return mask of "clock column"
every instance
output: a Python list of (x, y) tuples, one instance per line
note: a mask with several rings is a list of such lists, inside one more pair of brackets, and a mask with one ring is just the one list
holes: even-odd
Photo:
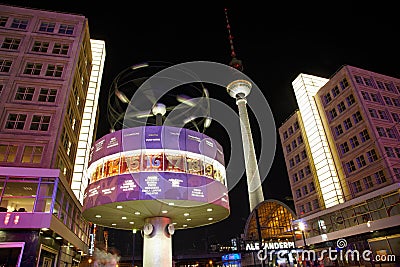
[(171, 219), (167, 217), (151, 217), (145, 219), (145, 223), (143, 229), (144, 244), (143, 245), (143, 266), (146, 267), (154, 266), (165, 267), (172, 267), (172, 241), (171, 237), (173, 233), (173, 231), (170, 226), (174, 227), (171, 223)]

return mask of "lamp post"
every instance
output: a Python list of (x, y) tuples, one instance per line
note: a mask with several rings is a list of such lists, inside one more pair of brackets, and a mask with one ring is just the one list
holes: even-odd
[(133, 236), (132, 249), (132, 267), (136, 266), (135, 265), (134, 263), (135, 257), (135, 241), (137, 229), (133, 229), (132, 232)]
[(305, 224), (303, 222), (299, 222), (298, 226), (302, 233), (303, 243), (304, 241), (304, 247), (306, 248), (307, 245), (306, 242), (304, 230), (305, 230)]

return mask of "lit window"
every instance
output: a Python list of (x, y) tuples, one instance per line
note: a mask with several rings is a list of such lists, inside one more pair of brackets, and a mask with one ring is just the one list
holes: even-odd
[(339, 112), (340, 113), (341, 113), (346, 110), (346, 108), (344, 102), (343, 101), (339, 103), (337, 107)]
[(8, 145), (0, 144), (0, 162), (13, 162), (15, 161), (17, 149), (18, 147), (14, 145)]
[(344, 127), (347, 131), (349, 129), (353, 126), (352, 125), (350, 118), (348, 118), (343, 121)]
[(359, 122), (363, 120), (362, 116), (360, 112), (361, 111), (358, 111), (352, 115), (353, 117), (354, 123), (357, 124)]
[(350, 106), (355, 103), (355, 99), (353, 95), (351, 93), (347, 98), (346, 96), (346, 101), (348, 106)]
[(39, 146), (25, 146), (24, 149), (22, 159), (22, 163), (40, 163), (41, 161), (43, 151), (43, 147)]
[(340, 144), (340, 150), (342, 154), (344, 154), (349, 151), (349, 147), (347, 143), (347, 142), (342, 143), (344, 144)]
[(363, 177), (363, 181), (366, 189), (368, 189), (372, 187), (373, 187), (373, 183), (372, 178), (371, 176), (368, 176), (364, 178)]
[(350, 173), (356, 170), (355, 164), (354, 164), (353, 160), (351, 160), (345, 164), (346, 166), (346, 170), (347, 168), (348, 173)]
[(381, 171), (383, 170), (379, 171), (375, 173), (374, 172), (374, 176), (376, 180), (377, 184), (381, 184), (386, 182), (387, 181), (383, 171)]
[(357, 156), (356, 160), (358, 167), (361, 168), (367, 165), (366, 164), (366, 163), (363, 155), (362, 155), (358, 157)]
[(340, 92), (338, 86), (335, 86), (332, 90), (332, 94), (335, 98)]
[(367, 159), (368, 157), (369, 162), (373, 162), (379, 159), (378, 158), (378, 157), (374, 149), (373, 149), (369, 151), (367, 151), (366, 155), (367, 153)]
[(359, 144), (359, 142), (356, 136), (353, 136), (353, 137), (349, 139), (350, 144), (352, 148), (354, 148), (358, 146)]
[(361, 132), (359, 134), (362, 142), (364, 142), (370, 139), (369, 135), (367, 130), (366, 129)]

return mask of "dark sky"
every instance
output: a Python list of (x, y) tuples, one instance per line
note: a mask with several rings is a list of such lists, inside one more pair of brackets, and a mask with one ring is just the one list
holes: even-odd
[[(307, 1), (276, 1), (272, 2), (256, 1), (228, 1), (225, 6), (222, 1), (186, 1), (181, 4), (170, 1), (160, 4), (154, 1), (69, 1), (32, 1), (10, 0), (3, 3), (63, 12), (81, 14), (88, 18), (91, 38), (104, 40), (106, 44), (106, 59), (100, 97), (100, 127), (98, 131), (98, 138), (109, 132), (106, 120), (106, 100), (111, 82), (120, 71), (131, 65), (147, 61), (167, 61), (175, 64), (193, 61), (210, 61), (227, 64), (230, 60), (230, 52), (224, 12), (224, 7), (228, 8), (229, 16), (237, 57), (243, 61), (245, 74), (253, 80), (263, 92), (272, 110), (277, 129), (297, 108), (291, 83), (301, 72), (328, 78), (332, 75), (343, 65), (347, 64), (395, 77), (399, 77), (399, 69), (400, 56), (398, 40), (400, 22), (393, 2), (380, 1), (369, 4), (359, 1), (319, 1), (314, 3)], [(231, 214), (229, 218), (214, 225), (191, 230), (177, 231), (173, 242), (184, 244), (186, 248), (200, 246), (201, 242), (198, 237), (207, 231), (211, 241), (223, 242), (242, 232), (249, 213), (247, 191), (245, 183), (240, 183), (230, 192)], [(277, 140), (276, 155), (271, 169), (263, 185), (265, 198), (283, 199), (291, 194), (279, 138)], [(211, 97), (224, 101), (235, 108), (234, 100), (227, 96), (225, 90), (218, 92), (210, 92)], [(255, 132), (255, 143), (258, 137)]]

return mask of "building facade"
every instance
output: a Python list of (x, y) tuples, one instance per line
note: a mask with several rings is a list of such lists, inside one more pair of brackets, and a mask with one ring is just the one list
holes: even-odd
[(1, 5), (0, 14), (0, 205), (0, 264), (19, 266), (78, 266), (82, 253), (87, 253), (89, 240), (89, 224), (81, 217), (83, 192), (87, 185), (87, 179), (84, 175), (85, 153), (91, 146), (96, 125), (97, 100), (104, 60), (104, 42), (90, 39), (87, 18), (81, 15), (63, 13), (5, 5)]
[(307, 244), (322, 248), (335, 246), (338, 239), (347, 239), (348, 247), (371, 250), (374, 255), (395, 255), (399, 261), (400, 241), (399, 221), (400, 217), (400, 124), (400, 79), (351, 66), (345, 65), (328, 79), (305, 74), (300, 74), (292, 83), (299, 108), (279, 129), (280, 136), (298, 219), (296, 223), (302, 221), (306, 227), (304, 231)]

